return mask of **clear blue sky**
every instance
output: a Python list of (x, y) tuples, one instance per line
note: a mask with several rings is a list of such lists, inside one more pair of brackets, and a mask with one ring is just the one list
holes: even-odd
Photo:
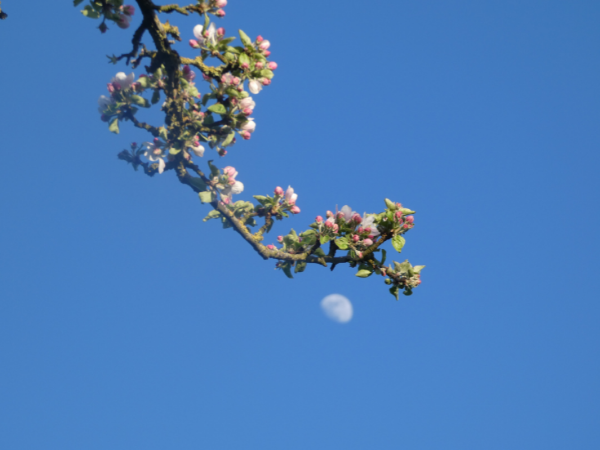
[[(403, 257), (427, 266), (415, 295), (396, 302), (379, 279), (357, 279), (349, 268), (312, 268), (290, 281), (229, 230), (201, 221), (208, 209), (170, 173), (150, 179), (115, 158), (118, 152), (146, 135), (127, 126), (115, 137), (99, 119), (95, 102), (119, 67), (108, 65), (105, 55), (129, 51), (132, 30), (112, 29), (104, 36), (68, 2), (3, 0), (8, 19), (0, 23), (2, 167), (0, 193), (0, 448), (10, 450), (248, 449), (583, 450), (600, 448), (599, 226), (600, 3), (591, 1), (328, 1), (230, 0), (223, 25), (231, 35), (239, 28), (272, 41), (272, 59), (280, 65), (272, 85), (257, 96), (257, 130), (251, 141), (238, 144), (221, 163), (234, 165), (247, 189), (242, 198), (292, 184), (303, 213), (276, 228), (274, 235), (309, 224), (316, 215), (347, 203), (358, 211), (380, 211), (386, 196), (417, 210), (416, 227), (408, 233)], [(354, 319), (344, 326), (326, 319), (318, 302), (331, 292), (345, 295), (354, 303)], [(187, 41), (196, 21), (173, 17)]]

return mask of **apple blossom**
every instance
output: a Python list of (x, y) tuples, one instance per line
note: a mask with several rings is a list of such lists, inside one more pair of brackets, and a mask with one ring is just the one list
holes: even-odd
[(127, 75), (123, 72), (119, 72), (110, 80), (114, 87), (118, 86), (122, 89), (127, 89), (131, 86), (135, 79), (135, 76), (133, 72), (129, 75)]
[(290, 186), (289, 186), (285, 194), (285, 200), (288, 204), (293, 205), (295, 205), (295, 203), (298, 197), (298, 195), (294, 193), (294, 189)]
[(123, 6), (122, 7), (123, 13), (130, 16), (133, 16), (135, 12), (135, 10), (134, 6), (130, 5), (125, 5)]
[(282, 197), (284, 194), (284, 192), (282, 188), (278, 186), (277, 186), (274, 191), (275, 195), (279, 197)]
[(242, 132), (252, 133), (255, 131), (256, 125), (253, 118), (251, 118), (244, 122), (240, 128)]
[(317, 223), (322, 223), (323, 221), (323, 217), (321, 216), (317, 216), (315, 220), (316, 220)]
[[(364, 231), (371, 234), (372, 236), (376, 236), (380, 234), (375, 224), (375, 216), (373, 215), (367, 215), (365, 212), (363, 215), (363, 220), (362, 224), (364, 228)], [(369, 228), (369, 230), (366, 229)]]
[(370, 239), (368, 238), (363, 240), (363, 244), (367, 246), (371, 246), (373, 243), (374, 242)]
[(267, 66), (270, 70), (274, 70), (278, 68), (278, 66), (276, 62), (269, 62)]
[(255, 64), (255, 68), (258, 70), (262, 70), (264, 67), (264, 66), (263, 62), (259, 61), (258, 60)]
[(216, 28), (214, 24), (215, 23), (211, 23), (207, 30), (204, 30), (203, 25), (196, 25), (193, 30), (193, 33), (197, 40), (200, 45), (204, 45), (207, 40), (210, 44), (215, 45), (216, 43), (215, 34), (216, 36)]
[(414, 216), (410, 215), (406, 217), (406, 221), (411, 224), (414, 223)]
[(127, 29), (130, 25), (130, 16), (129, 16), (125, 14), (122, 14), (118, 16), (119, 17), (115, 21), (118, 27), (122, 29)]
[(227, 5), (227, 0), (216, 0), (215, 3), (215, 7), (219, 8), (223, 8), (224, 7)]
[(294, 205), (290, 210), (293, 214), (299, 214), (301, 210), (300, 209), (298, 206)]
[(98, 99), (98, 103), (99, 107), (98, 110), (100, 113), (104, 113), (104, 112), (107, 108), (115, 103), (115, 99), (107, 97), (103, 95)]
[(270, 43), (268, 40), (262, 40), (264, 41), (260, 42), (259, 47), (261, 50), (268, 50), (271, 44)]
[(261, 82), (255, 79), (249, 79), (249, 89), (251, 93), (256, 94), (257, 94), (262, 90), (262, 86)]

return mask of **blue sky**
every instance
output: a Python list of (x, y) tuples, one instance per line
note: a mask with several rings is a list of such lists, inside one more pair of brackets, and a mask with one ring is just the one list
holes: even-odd
[[(108, 65), (105, 55), (129, 52), (131, 33), (114, 27), (104, 36), (68, 2), (2, 1), (9, 18), (0, 24), (3, 69), (0, 73), (3, 156), (0, 183), (0, 447), (8, 449), (402, 449), (597, 449), (600, 445), (600, 339), (597, 289), (599, 200), (600, 3), (588, 1), (341, 2), (230, 1), (222, 24), (231, 36), (238, 28), (271, 40), (272, 59), (279, 64), (273, 84), (256, 97), (257, 130), (251, 140), (236, 145), (220, 165), (234, 164), (247, 189), (241, 197), (270, 193), (276, 185), (295, 187), (302, 213), (277, 227), (272, 236), (308, 226), (316, 215), (347, 203), (357, 211), (380, 212), (386, 196), (418, 211), (402, 257), (427, 266), (415, 295), (395, 301), (380, 279), (359, 279), (345, 266), (332, 272), (314, 266), (292, 281), (261, 259), (234, 233), (201, 220), (209, 210), (170, 174), (149, 178), (134, 172), (115, 154), (147, 136), (127, 126), (115, 137), (99, 119), (95, 102), (112, 76), (125, 67)], [(327, 320), (318, 306), (322, 298), (336, 292), (352, 300), (355, 317), (346, 325)], [(197, 21), (173, 16), (186, 41)], [(186, 44), (180, 44), (181, 54), (192, 54)]]

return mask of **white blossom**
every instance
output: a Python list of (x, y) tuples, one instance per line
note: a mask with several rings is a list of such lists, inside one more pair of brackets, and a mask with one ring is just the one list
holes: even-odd
[(199, 157), (203, 157), (204, 152), (205, 150), (203, 146), (201, 145), (190, 145), (190, 147), (189, 147), (194, 154)]
[(363, 215), (363, 220), (361, 224), (361, 225), (365, 230), (368, 226), (371, 230), (369, 234), (373, 236), (377, 236), (380, 234), (375, 223), (375, 216), (373, 215), (367, 215), (365, 212)]
[(240, 129), (242, 132), (246, 131), (250, 133), (252, 133), (255, 131), (256, 125), (253, 118), (250, 118), (250, 119), (242, 124), (240, 128)]
[(110, 81), (113, 83), (117, 83), (121, 88), (122, 89), (126, 89), (130, 87), (133, 83), (135, 79), (135, 76), (133, 72), (129, 75), (127, 75), (123, 72), (120, 72), (116, 74), (116, 76)]
[(256, 94), (257, 94), (262, 90), (263, 86), (261, 82), (255, 79), (249, 79), (249, 89), (251, 93)]
[(294, 189), (290, 186), (288, 186), (288, 188), (285, 193), (285, 201), (290, 204), (294, 205), (299, 195), (294, 193)]
[(206, 38), (203, 33), (204, 29), (203, 25), (196, 25), (193, 30), (193, 34), (201, 45), (204, 45), (207, 40), (213, 45), (216, 45), (216, 28), (214, 24), (215, 23), (211, 23), (207, 31), (208, 35)]
[(158, 161), (158, 170), (159, 174), (162, 174), (166, 165), (164, 159), (163, 149), (153, 143), (146, 142), (142, 144), (148, 149), (144, 154), (147, 159), (153, 162)]
[(98, 110), (100, 113), (104, 113), (105, 110), (110, 106), (115, 103), (115, 99), (107, 97), (103, 95), (99, 97), (98, 102), (99, 107)]
[(350, 222), (352, 219), (352, 218), (356, 212), (351, 209), (348, 205), (345, 205), (341, 210), (341, 211), (344, 215), (344, 218), (346, 222)]

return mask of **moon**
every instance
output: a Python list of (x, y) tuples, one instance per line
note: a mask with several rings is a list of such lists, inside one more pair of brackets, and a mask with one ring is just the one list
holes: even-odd
[(342, 323), (347, 323), (352, 319), (353, 313), (353, 308), (351, 302), (345, 296), (338, 294), (332, 294), (325, 297), (321, 302), (321, 307), (326, 316), (335, 321)]

